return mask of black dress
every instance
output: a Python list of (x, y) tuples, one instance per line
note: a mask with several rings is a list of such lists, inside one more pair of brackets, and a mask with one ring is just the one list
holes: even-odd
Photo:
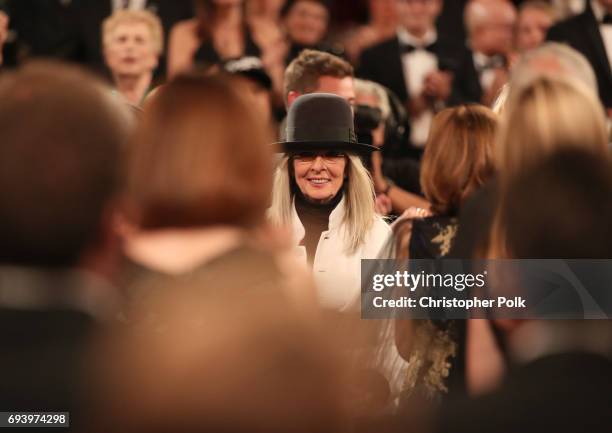
[[(198, 65), (213, 65), (229, 59), (223, 59), (215, 49), (214, 44), (211, 38), (207, 38), (207, 40), (203, 42), (194, 54), (194, 63)], [(249, 30), (245, 26), (244, 31), (244, 50), (242, 56), (248, 56), (261, 57), (261, 50), (252, 37)]]
[[(420, 366), (412, 389), (407, 389), (400, 401), (400, 408), (410, 406), (415, 398), (425, 398), (437, 401), (458, 397), (465, 395), (465, 348), (466, 326), (465, 320), (444, 320), (433, 319), (418, 321), (420, 339), (415, 340), (415, 350), (421, 353), (422, 363), (412, 363)], [(411, 236), (408, 248), (410, 259), (438, 259), (445, 258), (449, 253), (454, 242), (458, 227), (458, 219), (454, 216), (434, 216), (426, 218), (416, 218), (411, 221), (412, 225)], [(440, 365), (447, 363), (449, 367), (440, 369)], [(429, 334), (428, 338), (421, 337)]]

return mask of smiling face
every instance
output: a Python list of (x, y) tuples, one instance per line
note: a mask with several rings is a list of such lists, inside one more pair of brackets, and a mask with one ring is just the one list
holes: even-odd
[(286, 19), (286, 25), (289, 36), (292, 41), (305, 46), (313, 46), (321, 42), (326, 33), (329, 19), (329, 13), (323, 4), (313, 0), (300, 0), (295, 3), (288, 12)]
[(156, 68), (158, 61), (158, 57), (155, 48), (152, 34), (148, 25), (143, 22), (125, 22), (117, 25), (113, 30), (105, 46), (104, 52), (107, 65), (115, 75), (140, 75), (144, 73), (151, 72)]
[(310, 153), (311, 152), (298, 154), (293, 157), (293, 167), (296, 183), (300, 190), (307, 200), (317, 203), (326, 203), (332, 200), (338, 193), (343, 185), (346, 168), (346, 156), (340, 153), (334, 152)]

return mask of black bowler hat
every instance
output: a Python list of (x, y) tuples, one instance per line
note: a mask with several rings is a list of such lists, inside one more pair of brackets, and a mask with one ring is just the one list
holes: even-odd
[(322, 93), (312, 93), (298, 97), (289, 109), (286, 126), (286, 140), (280, 143), (284, 152), (289, 153), (320, 151), (337, 151), (357, 153), (369, 153), (378, 149), (377, 147), (367, 144), (357, 142), (354, 126), (353, 113), (350, 106), (346, 100), (334, 94)]

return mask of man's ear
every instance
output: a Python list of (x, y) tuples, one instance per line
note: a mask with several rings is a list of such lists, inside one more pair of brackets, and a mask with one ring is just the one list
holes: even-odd
[(294, 91), (289, 91), (289, 93), (287, 95), (287, 102), (286, 100), (287, 110), (300, 95), (301, 97), (301, 93)]

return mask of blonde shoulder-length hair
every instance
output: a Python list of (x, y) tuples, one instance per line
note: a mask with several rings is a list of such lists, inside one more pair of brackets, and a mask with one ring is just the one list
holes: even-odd
[(497, 158), (499, 170), (503, 178), (509, 177), (544, 158), (559, 149), (574, 148), (589, 150), (603, 155), (607, 153), (607, 132), (604, 110), (594, 93), (578, 80), (546, 75), (542, 75), (510, 90), (506, 107), (502, 117)]
[[(577, 80), (546, 75), (541, 75), (515, 88), (511, 88), (506, 109), (502, 117), (502, 125), (499, 136), (498, 157), (498, 170), (500, 174), (502, 198), (509, 183), (519, 174), (561, 150), (580, 150), (606, 159), (609, 155), (606, 122), (603, 107), (592, 90)], [(506, 258), (511, 257), (507, 246), (505, 230), (498, 209), (490, 233), (490, 241), (487, 252), (487, 258)]]
[[(374, 202), (375, 193), (371, 177), (358, 156), (347, 155), (347, 179), (345, 187), (345, 210), (343, 223), (344, 231), (345, 249), (347, 253), (353, 253), (363, 244), (376, 216)], [(272, 202), (268, 215), (273, 224), (283, 226), (292, 226), (293, 198), (291, 183), (290, 165), (292, 160), (289, 156), (284, 156), (279, 163), (275, 171), (273, 185)]]

